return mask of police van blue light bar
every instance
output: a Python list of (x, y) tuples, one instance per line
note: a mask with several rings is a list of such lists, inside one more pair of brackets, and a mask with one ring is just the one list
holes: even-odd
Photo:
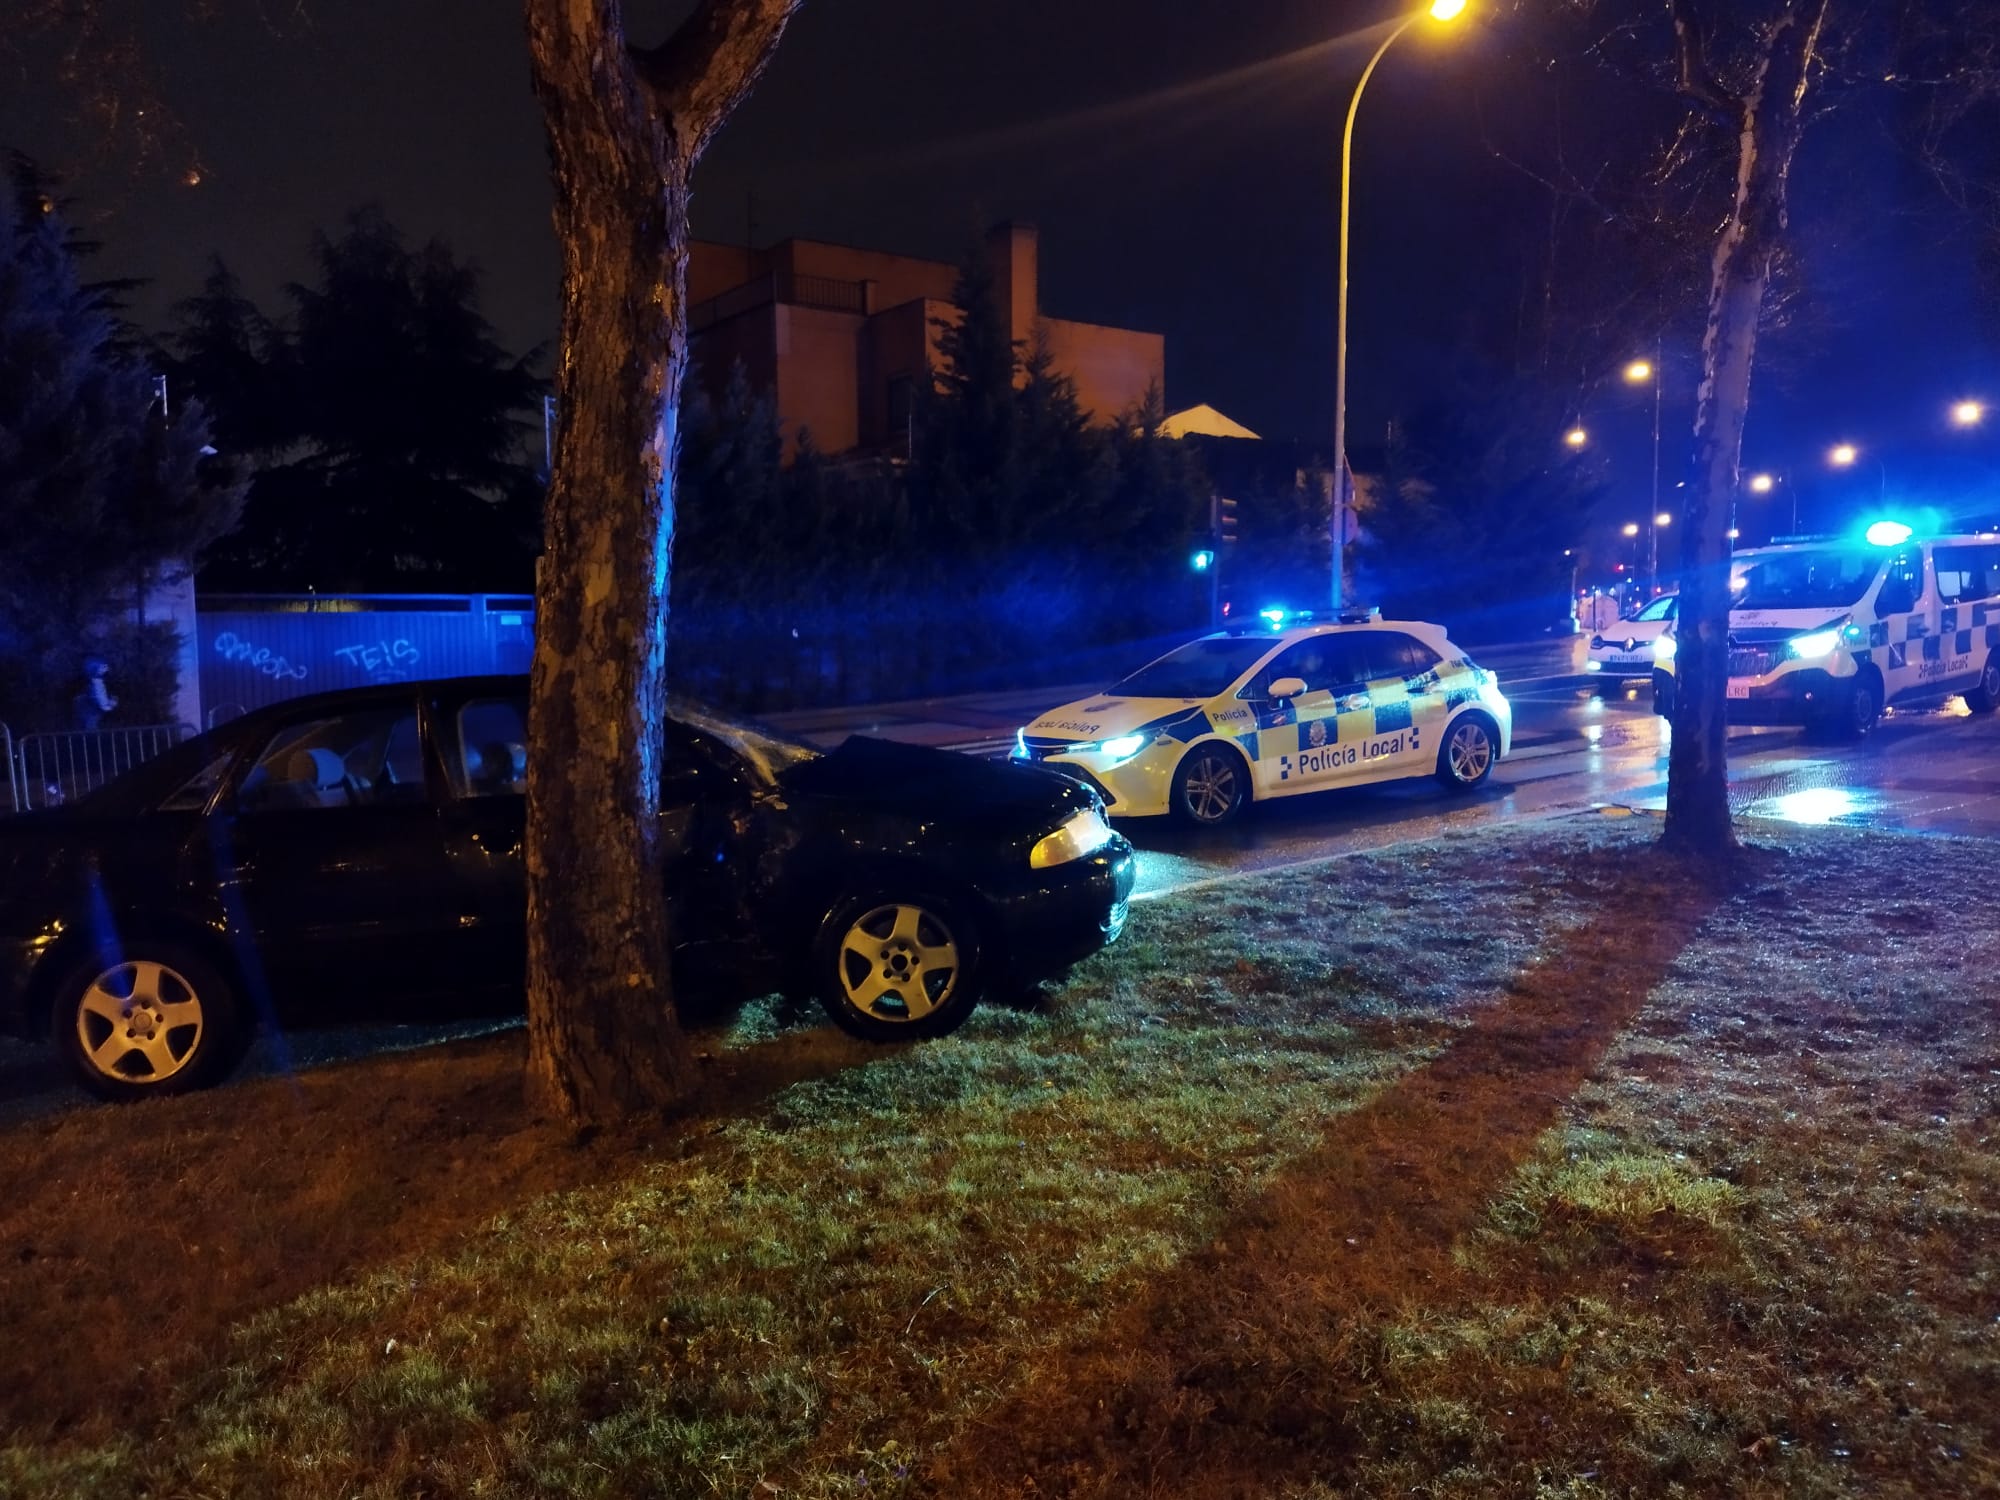
[(1865, 540), (1872, 545), (1885, 547), (1896, 546), (1906, 542), (1913, 534), (1913, 528), (1904, 523), (1891, 520), (1879, 520), (1868, 526), (1865, 533)]

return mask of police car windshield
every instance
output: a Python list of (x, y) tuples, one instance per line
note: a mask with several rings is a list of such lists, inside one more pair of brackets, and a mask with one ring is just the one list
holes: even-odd
[(1239, 637), (1210, 637), (1191, 642), (1117, 683), (1112, 691), (1134, 697), (1205, 699), (1221, 695), (1273, 648), (1277, 641), (1264, 635)]
[(1735, 593), (1732, 608), (1739, 610), (1841, 608), (1857, 603), (1873, 581), (1882, 564), (1884, 555), (1876, 551), (1822, 549), (1769, 554), (1753, 559), (1738, 559), (1745, 585)]

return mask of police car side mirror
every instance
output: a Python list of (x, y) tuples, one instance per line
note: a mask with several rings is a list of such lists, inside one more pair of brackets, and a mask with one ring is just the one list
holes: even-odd
[(1303, 679), (1296, 677), (1279, 678), (1271, 684), (1268, 690), (1269, 696), (1275, 700), (1289, 700), (1303, 695), (1307, 690), (1307, 686)]

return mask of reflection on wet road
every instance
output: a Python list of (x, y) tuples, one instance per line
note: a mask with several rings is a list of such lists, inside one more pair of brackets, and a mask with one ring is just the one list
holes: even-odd
[[(1239, 827), (1205, 834), (1161, 820), (1136, 820), (1120, 825), (1142, 851), (1140, 895), (1157, 895), (1216, 877), (1375, 848), (1492, 821), (1610, 803), (1655, 810), (1665, 807), (1669, 728), (1652, 711), (1648, 687), (1579, 689), (1561, 681), (1510, 690), (1516, 716), (1514, 753), (1496, 768), (1487, 787), (1469, 797), (1450, 794), (1429, 780), (1324, 792), (1251, 808)], [(1735, 729), (1730, 736), (1731, 801), (1738, 815), (1814, 824), (1833, 823), (2000, 839), (2000, 716), (1978, 719), (1954, 699), (1945, 710), (1893, 713), (1861, 744), (1821, 744), (1796, 729)]]

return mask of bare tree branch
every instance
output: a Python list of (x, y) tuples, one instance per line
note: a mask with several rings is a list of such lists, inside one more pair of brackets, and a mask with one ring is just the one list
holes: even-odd
[(663, 44), (653, 48), (633, 48), (633, 64), (673, 124), (681, 148), (692, 161), (756, 83), (790, 20), (804, 0), (704, 1)]
[(1676, 39), (1678, 63), (1678, 89), (1718, 123), (1733, 128), (1741, 125), (1744, 101), (1730, 93), (1714, 74), (1708, 62), (1706, 30), (1692, 0), (1671, 0), (1671, 11)]

